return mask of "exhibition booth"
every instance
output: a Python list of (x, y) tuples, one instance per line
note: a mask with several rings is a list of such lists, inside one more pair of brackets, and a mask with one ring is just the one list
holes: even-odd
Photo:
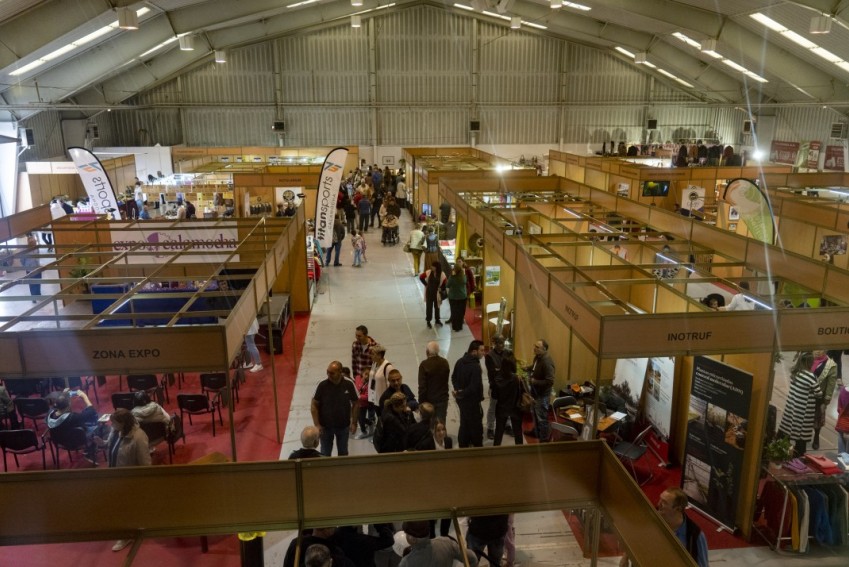
[[(651, 425), (650, 443), (662, 465), (667, 460), (681, 465), (682, 485), (695, 507), (718, 524), (750, 536), (762, 474), (762, 448), (771, 431), (767, 424), (776, 370), (782, 351), (844, 348), (847, 331), (841, 322), (849, 311), (849, 271), (733, 233), (695, 218), (571, 180), (558, 178), (459, 180), (445, 177), (440, 184), (440, 197), (449, 202), (469, 233), (482, 237), (484, 282), (483, 305), (505, 298), (516, 356), (529, 362), (534, 341), (547, 338), (557, 370), (556, 392), (584, 384), (592, 394), (591, 406), (621, 398), (627, 413)], [(716, 312), (702, 301), (713, 292), (724, 294), (724, 301), (741, 292), (755, 307), (750, 311)], [(801, 301), (817, 309), (792, 309)], [(738, 286), (748, 281), (751, 292)]]

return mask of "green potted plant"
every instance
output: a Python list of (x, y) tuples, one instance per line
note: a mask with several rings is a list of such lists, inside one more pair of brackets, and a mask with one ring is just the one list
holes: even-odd
[(763, 451), (763, 461), (773, 466), (780, 466), (780, 464), (790, 460), (793, 456), (793, 447), (790, 439), (786, 437), (776, 437), (765, 445)]
[[(93, 271), (93, 268), (89, 267), (91, 260), (87, 257), (84, 256), (77, 258), (77, 265), (70, 270), (69, 276), (77, 280), (80, 280)], [(80, 293), (89, 293), (88, 282), (82, 281), (78, 283), (81, 285)], [(78, 290), (74, 289), (74, 293)]]

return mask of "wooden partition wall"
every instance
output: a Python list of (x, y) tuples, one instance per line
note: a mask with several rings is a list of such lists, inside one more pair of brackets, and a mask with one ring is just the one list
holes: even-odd
[[(67, 196), (73, 200), (86, 197), (87, 193), (78, 174), (71, 164), (62, 163), (63, 173), (27, 173), (32, 205), (37, 206), (50, 203), (53, 198), (59, 196)], [(123, 195), (125, 188), (134, 185), (136, 174), (135, 157), (130, 155), (101, 160), (105, 172), (117, 195)], [(50, 161), (33, 164), (33, 168), (39, 171), (44, 168), (51, 169), (53, 165)]]
[[(598, 441), (457, 450), (449, 452), (409, 453), (296, 461), (112, 469), (0, 474), (3, 497), (0, 501), (0, 545), (12, 545), (72, 541), (154, 538), (256, 531), (266, 531), (470, 515), (548, 510), (597, 509), (618, 534), (636, 565), (696, 565), (605, 444)], [(404, 499), (390, 489), (362, 495), (340, 480), (354, 478), (416, 478), (404, 486)], [(115, 502), (144, 491), (144, 505), (135, 505), (132, 514), (114, 514)], [(55, 506), (56, 499), (63, 499), (68, 494), (98, 494), (87, 500), (85, 515), (73, 506)]]

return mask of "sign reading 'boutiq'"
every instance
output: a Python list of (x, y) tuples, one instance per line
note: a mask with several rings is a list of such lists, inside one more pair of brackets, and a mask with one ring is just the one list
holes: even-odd
[(238, 261), (238, 255), (232, 256), (239, 244), (236, 227), (198, 227), (188, 226), (175, 229), (171, 223), (144, 223), (144, 228), (116, 229), (111, 230), (112, 248), (114, 252), (129, 252), (127, 261), (131, 264), (141, 264), (160, 263), (164, 258), (173, 256), (175, 252), (183, 251), (190, 252), (175, 259), (174, 263), (219, 263), (228, 259)]

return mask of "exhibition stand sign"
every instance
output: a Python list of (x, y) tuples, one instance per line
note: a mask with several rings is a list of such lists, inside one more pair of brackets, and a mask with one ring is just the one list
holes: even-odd
[(704, 514), (723, 526), (733, 531), (740, 488), (740, 478), (745, 447), (753, 378), (751, 374), (710, 358), (698, 356), (694, 360), (694, 364), (682, 481), (682, 488), (687, 494), (691, 504)]
[(116, 228), (111, 229), (112, 248), (113, 252), (134, 252), (126, 256), (126, 262), (130, 264), (153, 264), (161, 262), (163, 258), (173, 258), (175, 251), (184, 251), (190, 253), (180, 255), (174, 258), (174, 263), (221, 263), (225, 261), (239, 261), (239, 256), (234, 254), (239, 244), (236, 226), (191, 226), (196, 223), (181, 224), (177, 229), (173, 222), (146, 222), (142, 225), (137, 223), (126, 229)]
[(316, 201), (315, 224), (315, 238), (324, 250), (332, 246), (334, 219), (336, 212), (337, 197), (344, 171), (344, 166), (348, 153), (348, 148), (338, 147), (330, 151), (325, 159), (318, 185), (318, 192)]

